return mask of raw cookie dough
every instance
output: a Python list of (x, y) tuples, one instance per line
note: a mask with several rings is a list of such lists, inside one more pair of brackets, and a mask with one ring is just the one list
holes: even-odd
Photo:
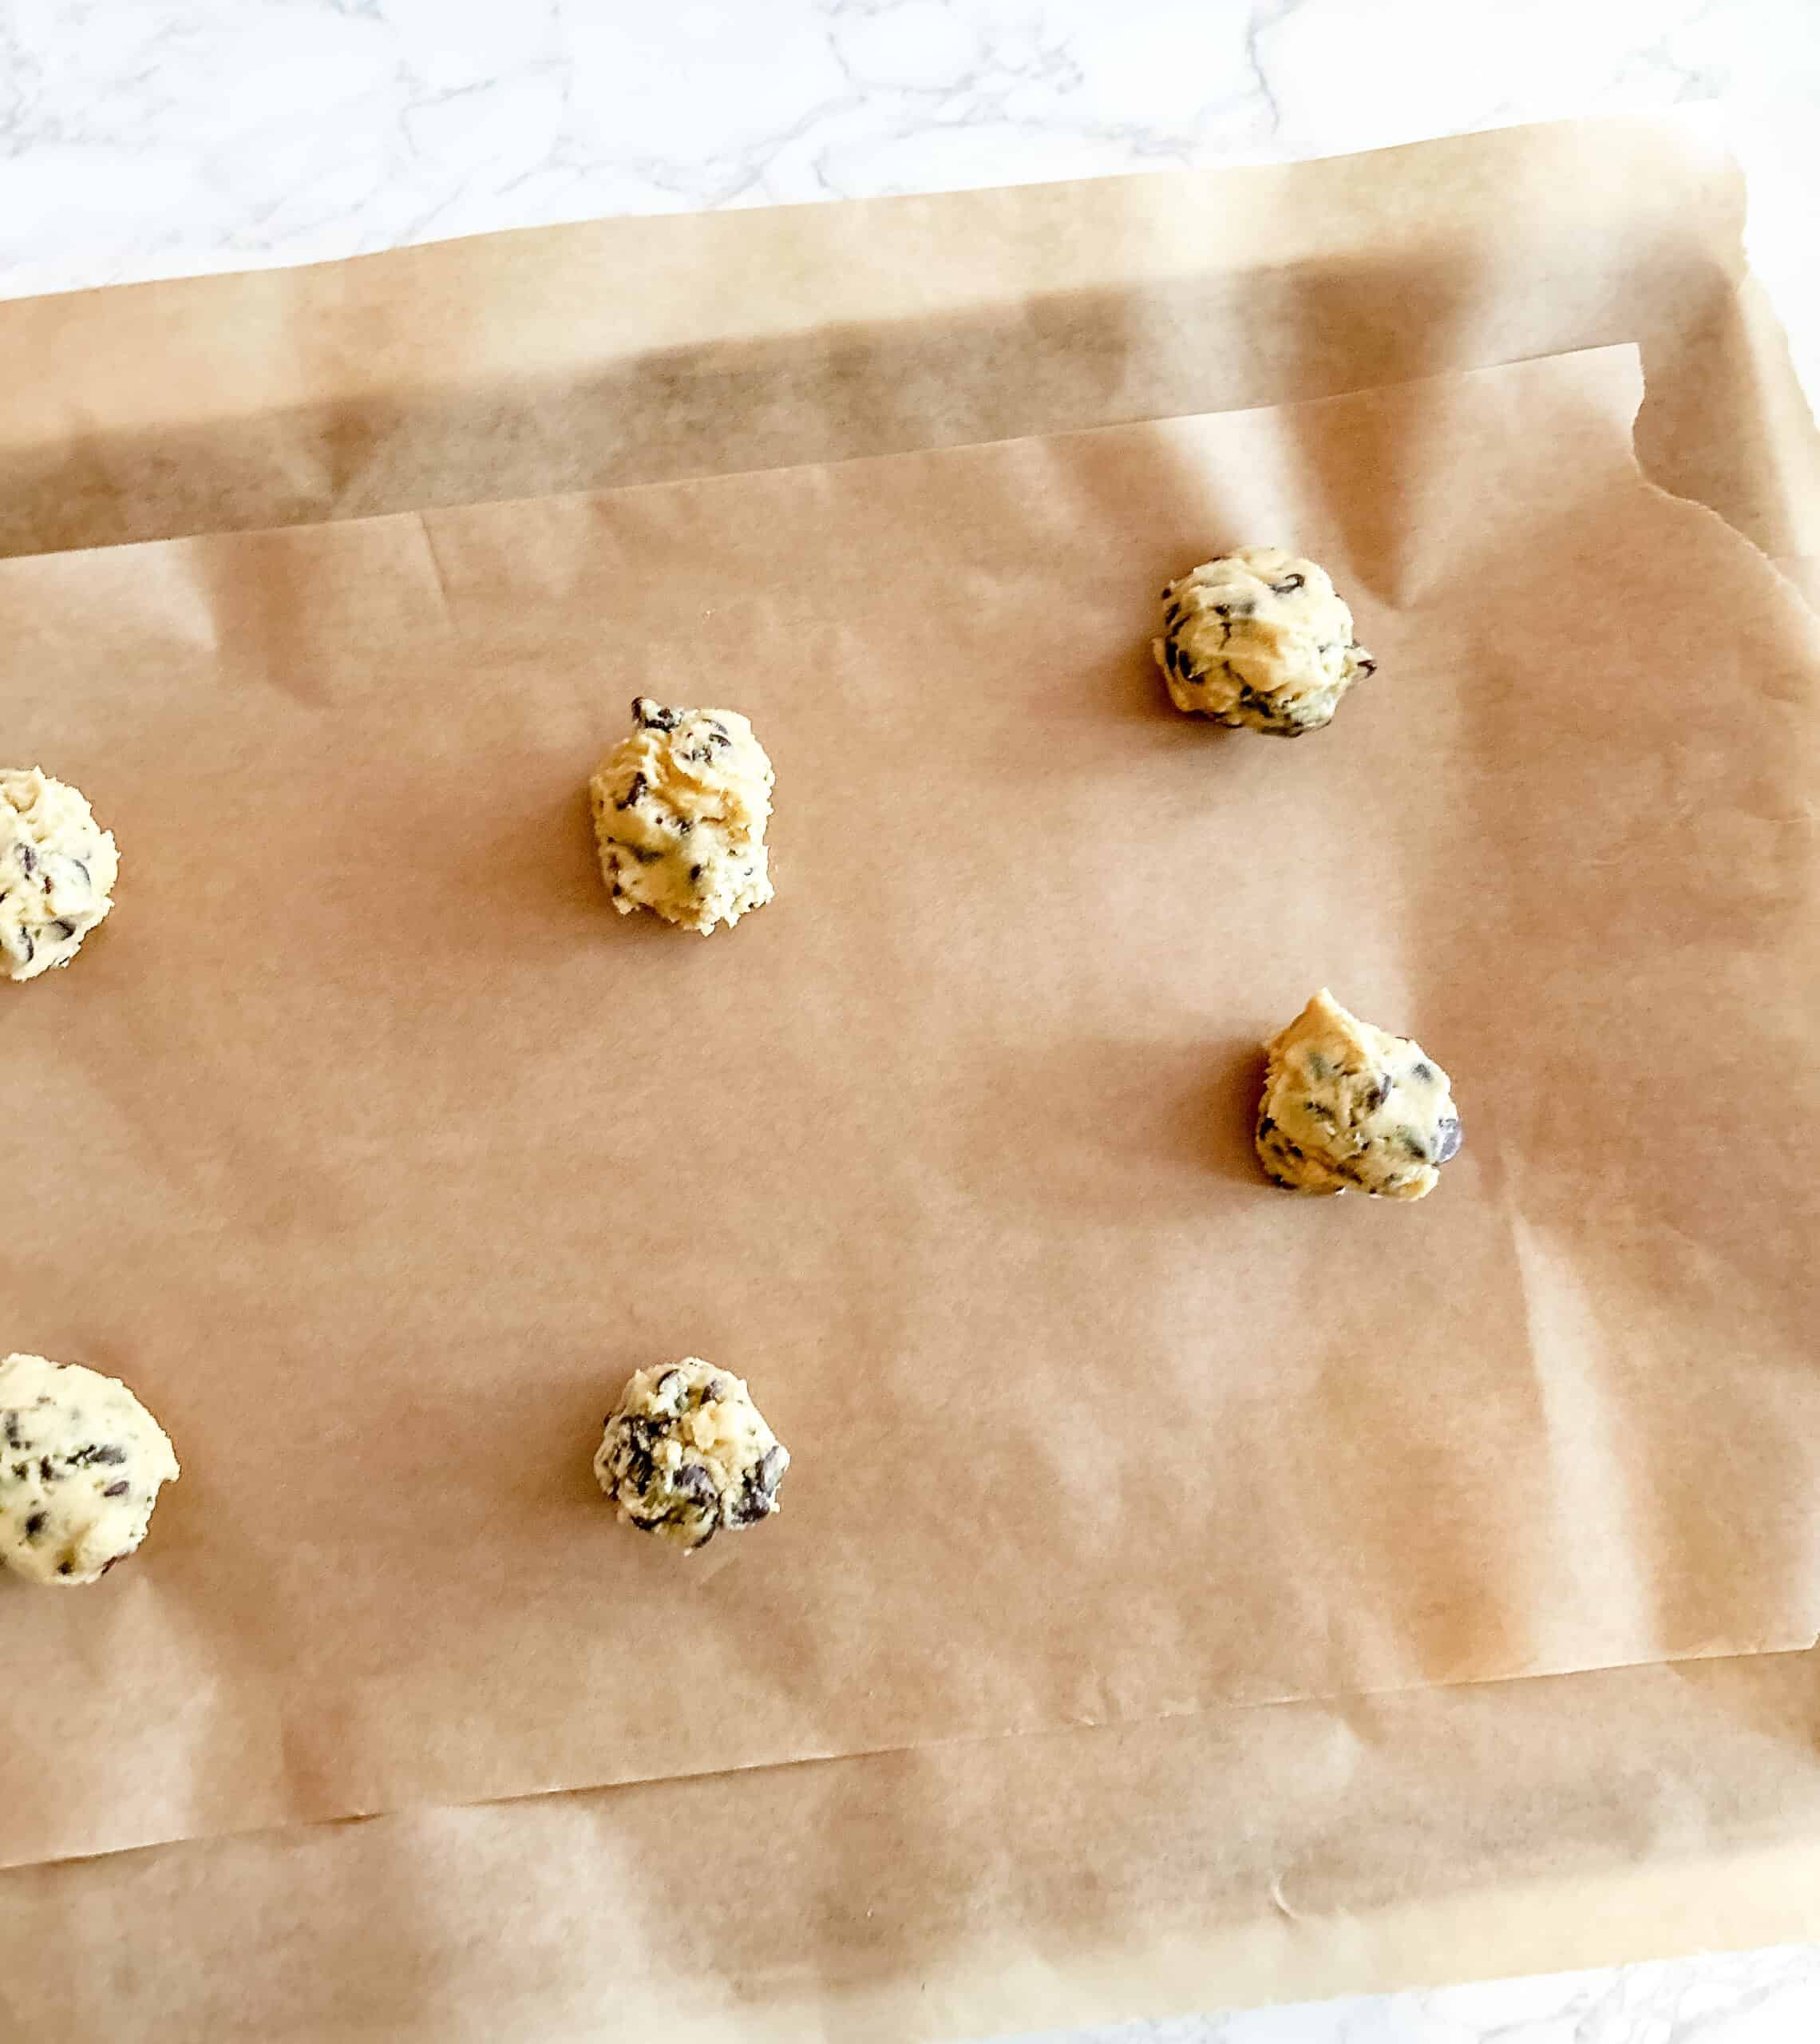
[(746, 717), (726, 710), (668, 708), (641, 696), (632, 705), (637, 728), (603, 760), (589, 785), (603, 875), (617, 909), (625, 914), (642, 905), (671, 922), (708, 934), (722, 921), (730, 927), (745, 913), (773, 898), (764, 835), (774, 776), (770, 763)]
[(0, 770), (0, 952), (10, 978), (21, 982), (70, 961), (85, 935), (109, 914), (118, 863), (114, 839), (97, 824), (86, 800), (78, 790), (34, 769)]
[(1375, 664), (1353, 638), (1353, 618), (1325, 572), (1313, 562), (1267, 547), (1245, 549), (1197, 566), (1164, 589), (1165, 636), (1153, 641), (1153, 652), (1177, 708), (1227, 724), (1289, 737), (1316, 729), (1331, 720), (1341, 698), (1359, 675), (1373, 671)]
[(146, 1534), (160, 1484), (179, 1476), (179, 1466), (168, 1436), (126, 1384), (80, 1365), (59, 1365), (37, 1355), (14, 1353), (0, 1364), (0, 1562), (17, 1573), (42, 1583), (89, 1584), (135, 1550)]
[(593, 1469), (603, 1491), (617, 1503), (619, 1519), (689, 1551), (704, 1546), (719, 1530), (747, 1527), (778, 1509), (777, 1489), (791, 1459), (758, 1412), (743, 1380), (693, 1357), (675, 1364), (635, 1373), (608, 1419)]
[(1392, 1036), (1351, 1016), (1323, 988), (1266, 1048), (1268, 1064), (1256, 1131), (1256, 1149), (1267, 1175), (1279, 1186), (1311, 1193), (1339, 1193), (1353, 1186), (1372, 1194), (1399, 1199), (1419, 1199), (1434, 1187), (1438, 1171), (1461, 1147), (1462, 1133), (1446, 1073), (1412, 1040)]

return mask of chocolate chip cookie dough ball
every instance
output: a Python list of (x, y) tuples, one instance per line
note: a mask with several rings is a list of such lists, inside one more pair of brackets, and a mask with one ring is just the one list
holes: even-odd
[(11, 980), (26, 980), (73, 958), (85, 934), (108, 915), (118, 865), (115, 840), (97, 824), (87, 801), (77, 790), (34, 769), (0, 770), (0, 953)]
[(160, 1484), (177, 1478), (180, 1468), (170, 1441), (151, 1415), (125, 1384), (80, 1365), (60, 1365), (35, 1355), (14, 1353), (0, 1363), (0, 1562), (15, 1572), (43, 1583), (89, 1584), (135, 1550), (146, 1534)]
[(635, 1373), (608, 1419), (593, 1469), (604, 1493), (617, 1503), (620, 1519), (687, 1551), (703, 1547), (720, 1531), (749, 1527), (778, 1509), (777, 1490), (791, 1459), (758, 1412), (742, 1379), (690, 1357), (675, 1365)]
[(1352, 616), (1323, 568), (1276, 548), (1251, 548), (1202, 564), (1163, 591), (1165, 635), (1152, 643), (1153, 653), (1177, 708), (1231, 726), (1292, 737), (1326, 725), (1355, 680), (1376, 664), (1354, 640)]
[(1256, 1129), (1256, 1150), (1267, 1174), (1278, 1186), (1310, 1193), (1339, 1193), (1351, 1186), (1379, 1197), (1419, 1199), (1434, 1187), (1439, 1167), (1457, 1154), (1462, 1137), (1446, 1074), (1411, 1040), (1392, 1036), (1359, 1020), (1322, 989), (1291, 1024), (1267, 1045), (1268, 1071)]
[(770, 761), (745, 717), (726, 710), (668, 708), (642, 697), (633, 704), (636, 729), (604, 759), (589, 784), (603, 875), (617, 910), (625, 914), (640, 906), (682, 926), (706, 934), (772, 899), (765, 833), (774, 777)]

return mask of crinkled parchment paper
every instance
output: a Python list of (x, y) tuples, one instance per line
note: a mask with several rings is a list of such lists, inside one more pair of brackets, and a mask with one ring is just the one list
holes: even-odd
[[(1787, 1655), (1287, 1706), (765, 1771), (173, 1846), (6, 1876), (4, 2006), (149, 2035), (151, 2021), (249, 2036), (385, 2034), (593, 2034), (608, 2006), (750, 2035), (770, 2010), (781, 2034), (920, 2034), (1814, 1933), (1815, 1662)], [(0, 307), (7, 544), (30, 549), (830, 455), (1296, 397), (1589, 343), (1640, 339), (1650, 387), (1637, 438), (1648, 467), (1785, 558), (1812, 550), (1811, 434), (1739, 250), (1736, 175), (1677, 125), (1601, 122), (1496, 134), (1303, 166), (509, 236), (279, 275), (161, 285)], [(722, 1907), (655, 1885), (645, 1840), (711, 1817), (754, 1840)]]

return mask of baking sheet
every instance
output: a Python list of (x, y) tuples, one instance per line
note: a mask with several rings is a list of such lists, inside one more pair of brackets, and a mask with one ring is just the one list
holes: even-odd
[[(0, 1769), (14, 1860), (252, 1824), (728, 1768), (1276, 1698), (1806, 1643), (1818, 1627), (1806, 1126), (1820, 1089), (1802, 1054), (1820, 961), (1805, 790), (1815, 628), (1802, 605), (1720, 521), (1644, 484), (1628, 455), (1637, 363), (1620, 350), (1290, 408), (692, 484), (6, 564), (0, 625), (26, 751), (85, 786), (124, 847), (120, 909), (49, 997), (18, 1004), (11, 1111), (42, 1123), (42, 1193), (6, 1246), (21, 1345), (121, 1371), (168, 1422), (188, 1467), (144, 1565), (80, 1601), (18, 1596), (14, 1646), (73, 1698), (53, 1727), (18, 1698)], [(609, 913), (583, 825), (580, 782), (635, 692), (735, 700), (777, 761), (777, 904), (708, 944)], [(1166, 709), (1146, 649), (1158, 584), (1193, 560), (1256, 533), (1292, 533), (1351, 590), (1381, 671), (1319, 743), (1250, 746)], [(1421, 1207), (1284, 1199), (1249, 1155), (1260, 1040), (1320, 981), (1419, 1036), (1454, 1072), (1469, 1154)], [(781, 1523), (696, 1575), (612, 1525), (586, 1469), (600, 1414), (631, 1367), (692, 1351), (746, 1372), (797, 1459)], [(1785, 1111), (1734, 1140), (1735, 1103), (1770, 1072)]]
[[(831, 1763), (169, 1846), (0, 1875), (0, 2007), (49, 2031), (77, 2019), (125, 2036), (181, 2029), (252, 2036), (593, 2035), (621, 2007), (720, 2033), (925, 2037), (1820, 1935), (1820, 1656), (1810, 1652), (1262, 1709)], [(982, 437), (1304, 394), (1640, 336), (1650, 383), (1638, 443), (1651, 474), (1711, 505), (1798, 573), (1814, 547), (1815, 440), (1776, 328), (1738, 246), (1743, 191), (1724, 153), (1680, 117), (1521, 129), (1302, 165), (531, 232), (307, 268), (0, 304), (0, 503), (6, 545), (34, 549), (615, 480), (573, 450), (595, 446), (599, 394), (639, 383), (660, 417), (671, 389), (690, 401), (679, 423), (651, 429), (684, 473), (751, 458), (752, 416), (705, 402), (708, 368), (756, 331), (772, 338), (764, 459), (913, 444), (960, 390)], [(710, 1809), (717, 1835), (765, 1838), (763, 1876), (726, 1895), (652, 1897), (645, 1839), (684, 1834)], [(1010, 355), (948, 350), (940, 376), (917, 374), (912, 321), (959, 336), (982, 302)], [(891, 1778), (904, 1765), (943, 1777), (936, 1792), (900, 1795)]]

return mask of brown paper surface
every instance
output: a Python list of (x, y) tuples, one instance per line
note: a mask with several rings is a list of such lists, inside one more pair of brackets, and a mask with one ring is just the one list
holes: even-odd
[[(396, 2039), (932, 2039), (1539, 1969), (1814, 1935), (1820, 1773), (1812, 1767), (1810, 1655), (1660, 1666), (1054, 1733), (179, 1844), (0, 1874), (0, 2007), (20, 2035)], [(1621, 1708), (1624, 1739), (1601, 1739), (1589, 1691)]]
[[(784, 2034), (868, 2034), (922, 2037), (1820, 1934), (1820, 1655), (1807, 1654), (1206, 1715), (1161, 1727), (1060, 1734), (1022, 1741), (172, 1846), (0, 1876), (0, 2006), (45, 2030), (307, 2036), (460, 2034), (598, 2035), (629, 2005), (676, 2030), (708, 2002), (745, 2036), (774, 2007)], [(38, 549), (616, 480), (583, 450), (620, 430), (662, 442), (641, 475), (912, 444), (958, 402), (977, 437), (1310, 394), (1512, 356), (1641, 336), (1650, 386), (1637, 442), (1650, 471), (1782, 553), (1813, 552), (1813, 437), (1773, 323), (1743, 269), (1736, 173), (1678, 123), (1605, 121), (1487, 135), (1320, 164), (661, 222), (606, 222), (288, 271), (0, 305), (1, 517), (10, 547)], [(748, 1823), (770, 1846), (760, 1878), (649, 1901), (651, 1838), (705, 1813), (726, 1838)], [(710, 402), (716, 360), (738, 362), (754, 327), (774, 341), (762, 406)], [(920, 315), (940, 354), (940, 375), (915, 373)], [(905, 1864), (888, 1911), (849, 1906)], [(948, 1776), (940, 1793), (898, 1788), (904, 1766)], [(1159, 1768), (1128, 1764), (1129, 1742), (1156, 1741)]]
[[(14, 1023), (13, 1114), (39, 1118), (44, 1194), (6, 1246), (22, 1345), (122, 1371), (168, 1423), (191, 1473), (161, 1508), (155, 1559), (83, 1598), (16, 1597), (13, 1646), (73, 1701), (51, 1725), (18, 1698), (0, 1769), (11, 1860), (279, 1820), (721, 1769), (1284, 1697), (1809, 1643), (1820, 1626), (1805, 1140), (1820, 1094), (1802, 1052), (1820, 973), (1806, 776), (1820, 633), (1754, 549), (1636, 473), (1635, 355), (1614, 350), (1294, 407), (571, 498), (32, 559), (0, 565), (0, 639), (26, 705), (13, 741), (85, 786), (124, 848), (115, 921)], [(711, 945), (608, 910), (577, 790), (637, 691), (735, 700), (777, 763), (777, 905)], [(1190, 562), (1256, 533), (1291, 533), (1348, 589), (1381, 671), (1320, 744), (1250, 745), (1168, 709), (1147, 653), (1158, 584)], [(1469, 1154), (1422, 1206), (1285, 1199), (1250, 1155), (1260, 1040), (1320, 981), (1418, 1036), (1454, 1072)], [(724, 1568), (694, 1572), (611, 1524), (586, 1468), (603, 1411), (631, 1367), (685, 1352), (746, 1370), (796, 1458), (784, 1519)], [(1735, 1141), (1735, 1106), (1768, 1075), (1781, 1107)]]
[(814, 461), (1288, 401), (1602, 343), (1640, 343), (1651, 394), (1638, 433), (1644, 462), (1668, 488), (1709, 504), (1774, 555), (1820, 553), (1820, 461), (1781, 338), (1743, 267), (1742, 180), (1721, 146), (1691, 119), (1645, 117), (1531, 126), (1296, 164), (1129, 176), (932, 196), (587, 224), (480, 237), (289, 271), (184, 280), (0, 303), (0, 552), (36, 551)]

